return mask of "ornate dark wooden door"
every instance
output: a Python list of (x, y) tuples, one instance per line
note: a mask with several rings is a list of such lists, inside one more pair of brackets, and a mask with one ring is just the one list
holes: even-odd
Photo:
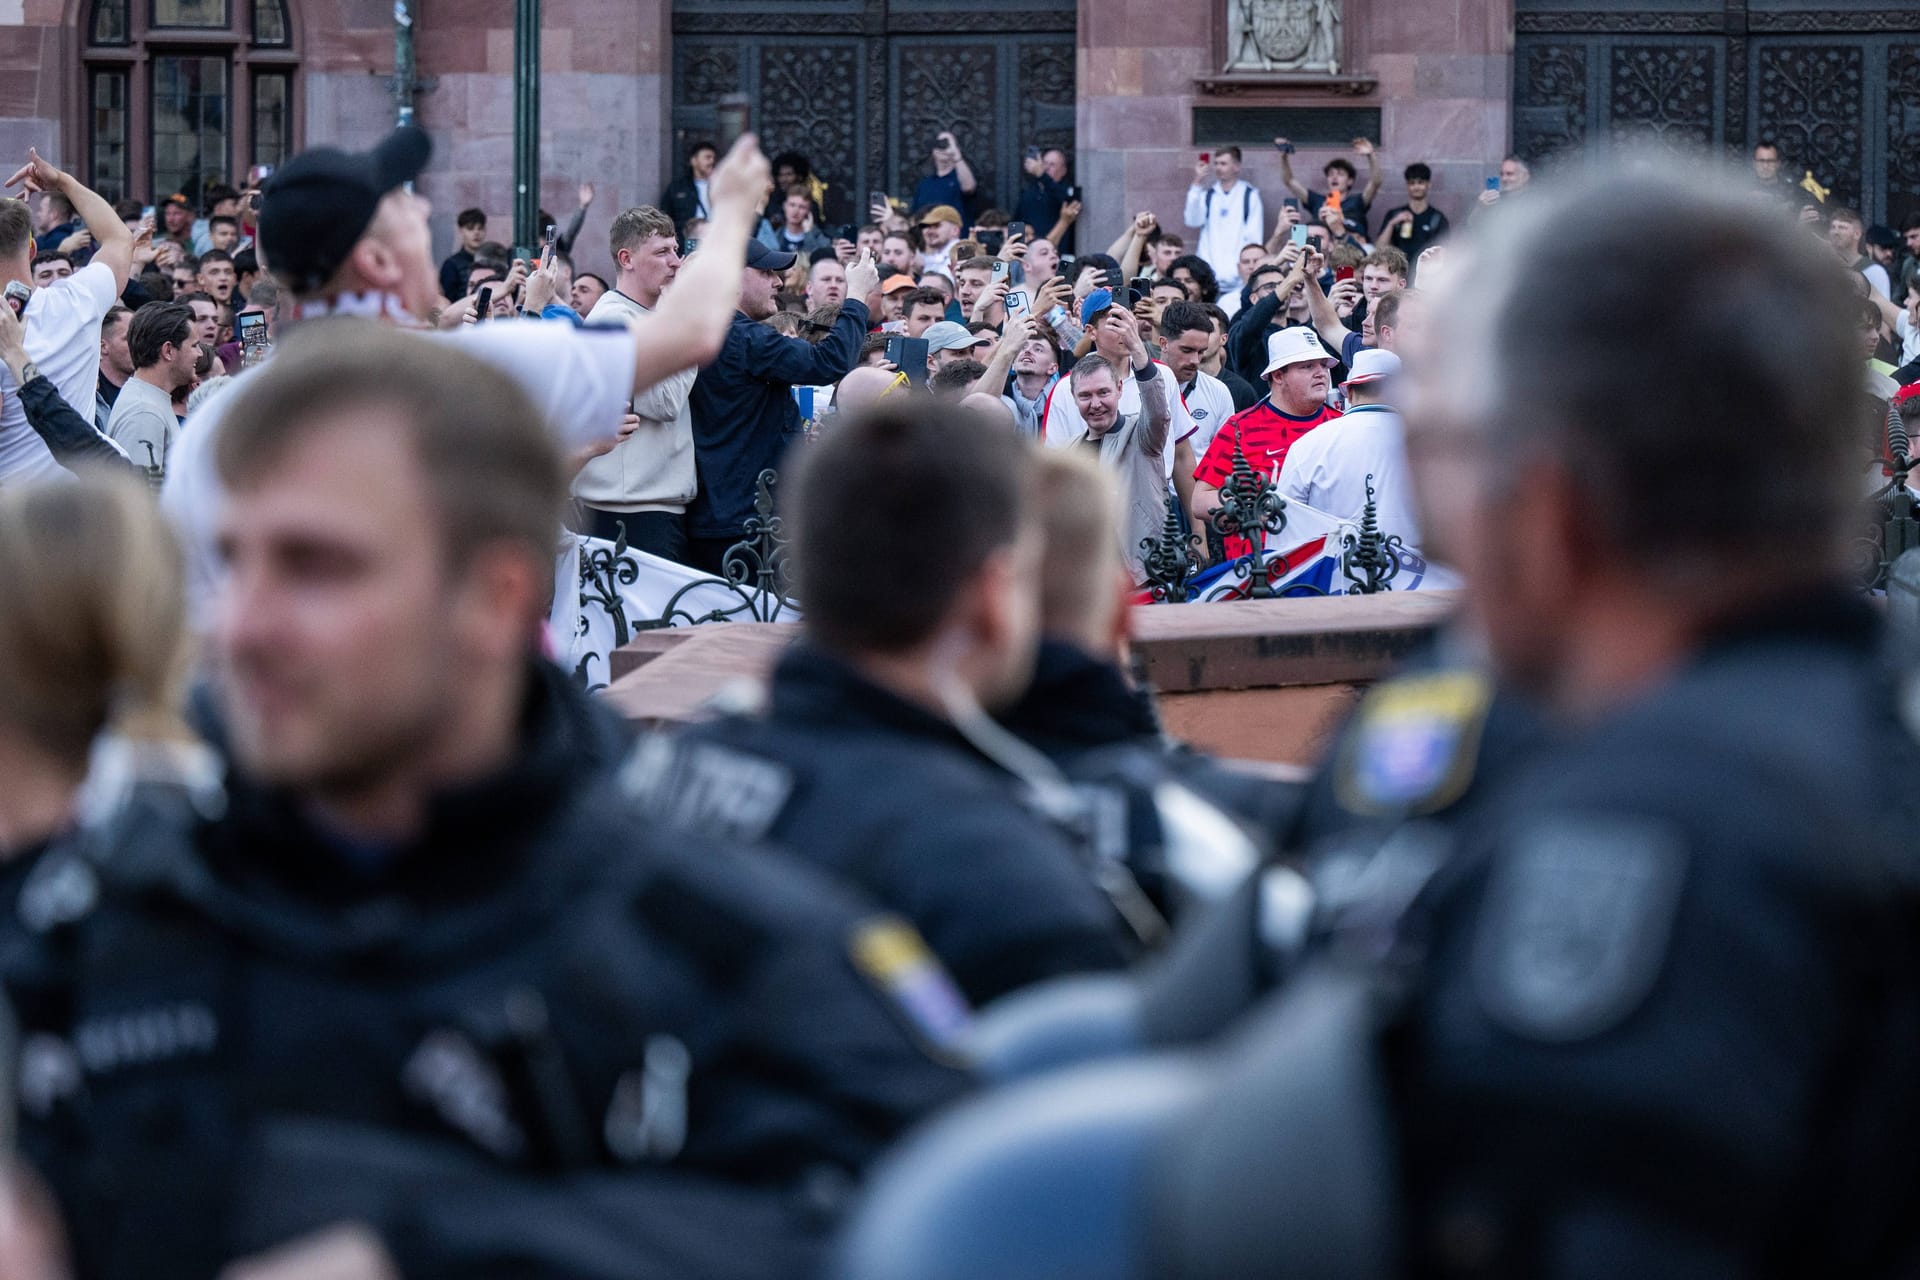
[(880, 188), (904, 197), (925, 172), (932, 138), (943, 128), (956, 133), (988, 203), (1010, 210), (1019, 186), (1023, 151), (1028, 144), (1072, 149), (1074, 139), (1076, 0), (675, 0), (673, 22), (673, 121), (676, 157), (689, 140), (715, 133), (715, 104), (724, 93), (746, 93), (752, 104), (752, 122), (769, 154), (791, 149), (806, 154), (829, 187), (824, 213), (831, 222), (864, 221), (866, 192)]
[(1576, 152), (1600, 153), (1629, 139), (1670, 138), (1744, 154), (1764, 138), (1780, 147), (1784, 172), (1797, 178), (1809, 168), (1837, 201), (1859, 208), (1871, 221), (1893, 224), (1920, 207), (1920, 2), (1834, 3), (1817, 8), (1800, 0), (1681, 0), (1654, 8), (1641, 0), (1517, 0), (1514, 81), (1515, 150), (1532, 161), (1551, 161)]

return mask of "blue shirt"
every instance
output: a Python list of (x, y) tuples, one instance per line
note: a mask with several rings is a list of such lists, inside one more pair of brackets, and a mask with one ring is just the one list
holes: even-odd
[(931, 174), (920, 179), (914, 190), (913, 207), (916, 211), (939, 205), (948, 205), (966, 217), (966, 199), (956, 167), (945, 175)]

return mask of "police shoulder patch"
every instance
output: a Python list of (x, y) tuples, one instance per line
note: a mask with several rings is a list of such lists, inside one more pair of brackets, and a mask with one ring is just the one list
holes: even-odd
[(1495, 1022), (1515, 1034), (1539, 1041), (1566, 1043), (1591, 1038), (1619, 1025), (1645, 1000), (1661, 972), (1676, 917), (1688, 859), (1685, 842), (1676, 829), (1653, 820), (1615, 815), (1570, 813), (1533, 820), (1513, 837), (1495, 863), (1474, 952), (1474, 983), (1482, 1005)]
[(941, 1058), (956, 1059), (962, 1056), (960, 1046), (972, 1023), (971, 1010), (955, 983), (912, 925), (894, 915), (867, 917), (854, 926), (848, 940), (848, 951), (855, 968), (923, 1045)]
[(1460, 799), (1474, 776), (1481, 734), (1492, 697), (1489, 680), (1477, 673), (1455, 671), (1399, 678), (1377, 686), (1363, 699), (1343, 749), (1334, 766), (1336, 798), (1351, 813), (1374, 816), (1417, 816), (1438, 812)]

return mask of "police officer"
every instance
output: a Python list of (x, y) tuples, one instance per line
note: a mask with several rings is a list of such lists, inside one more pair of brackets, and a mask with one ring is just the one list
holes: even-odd
[(1123, 860), (1164, 913), (1178, 920), (1191, 907), (1216, 901), (1242, 882), (1259, 857), (1274, 849), (1299, 807), (1303, 788), (1232, 769), (1165, 736), (1149, 693), (1125, 674), (1132, 584), (1117, 554), (1117, 514), (1112, 482), (1087, 460), (1070, 451), (1047, 451), (1034, 460), (1045, 549), (1041, 570), (1041, 639), (1033, 679), (1019, 701), (999, 716), (1001, 723), (1048, 757), (1104, 815), (1096, 830), (1115, 846), (1103, 855)]
[(533, 406), (508, 378), (442, 344), (355, 320), (318, 321), (237, 393), (218, 445), (225, 580), (212, 639), (221, 735), (233, 758), (222, 811), (154, 800), (38, 866), (21, 897), (72, 984), (64, 1017), (45, 999), (20, 1055), (25, 1144), (59, 1197), (82, 1276), (214, 1275), (225, 1262), (342, 1221), (362, 1222), (402, 1274), (787, 1275), (804, 1268), (857, 1174), (898, 1129), (959, 1091), (966, 1078), (942, 1057), (965, 1020), (965, 1005), (911, 930), (798, 865), (660, 827), (619, 795), (613, 769), (627, 745), (622, 728), (535, 654), (567, 483)]
[(731, 716), (642, 744), (625, 778), (654, 810), (684, 825), (781, 845), (847, 879), (912, 920), (975, 1004), (1054, 975), (1119, 968), (1136, 952), (1136, 929), (1159, 921), (1120, 863), (1096, 862), (1072, 837), (1078, 806), (1058, 774), (988, 719), (985, 711), (1017, 698), (1032, 674), (1036, 644), (1041, 540), (1034, 513), (1030, 452), (960, 407), (919, 401), (850, 419), (807, 450), (787, 488), (798, 592), (805, 605), (804, 638), (775, 668), (765, 714)]
[[(1831, 415), (1858, 381), (1847, 283), (1826, 255), (1732, 190), (1646, 171), (1578, 186), (1516, 213), (1451, 305), (1409, 445), (1429, 519), (1467, 575), (1499, 683), (1540, 707), (1550, 731), (1437, 840), (1405, 823), (1365, 870), (1372, 887), (1319, 921), (1305, 961), (1278, 994), (1241, 1023), (1215, 1059), (1160, 1082), (1147, 1127), (1096, 1069), (1026, 1086), (952, 1126), (978, 1140), (983, 1119), (1002, 1133), (962, 1159), (949, 1130), (904, 1163), (899, 1187), (948, 1210), (953, 1236), (978, 1240), (956, 1265), (1003, 1275), (977, 1192), (1019, 1146), (1020, 1118), (1043, 1091), (1082, 1099), (1072, 1133), (1050, 1132), (1056, 1200), (1055, 1225), (1112, 1244), (1100, 1220), (1154, 1223), (1111, 1274), (1508, 1276), (1890, 1274), (1912, 1265), (1920, 1229), (1911, 1152), (1920, 1134), (1920, 989), (1911, 785), (1920, 754), (1875, 613), (1846, 587), (1843, 569), (1860, 462)], [(842, 1274), (859, 1275), (916, 1234), (895, 1193), (874, 1197)], [(1419, 753), (1392, 735), (1360, 744), (1353, 777), (1384, 786)], [(1662, 237), (1643, 236), (1631, 211), (1665, 197)], [(1128, 1136), (1125, 1171), (1091, 1143)], [(1541, 291), (1544, 280), (1583, 280), (1575, 292)]]

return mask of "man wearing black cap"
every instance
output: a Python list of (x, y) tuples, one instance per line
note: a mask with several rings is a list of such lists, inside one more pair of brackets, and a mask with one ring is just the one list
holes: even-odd
[[(700, 257), (681, 270), (682, 288), (624, 331), (577, 331), (566, 325), (464, 325), (442, 336), (516, 380), (570, 451), (600, 446), (614, 437), (633, 395), (681, 369), (711, 357), (719, 348), (741, 282), (737, 269), (768, 181), (768, 167), (753, 138), (739, 141), (712, 180), (713, 206)], [(429, 203), (409, 189), (428, 162), (432, 144), (421, 130), (402, 127), (364, 154), (316, 147), (280, 168), (263, 188), (256, 247), (265, 265), (294, 295), (299, 318), (331, 314), (370, 316), (402, 327), (419, 327), (441, 301), (428, 226)], [(183, 532), (194, 608), (202, 619), (220, 570), (212, 536), (225, 496), (212, 463), (222, 412), (216, 405), (203, 412), (176, 451), (161, 502)]]
[[(835, 384), (853, 368), (870, 323), (870, 308), (878, 305), (879, 272), (869, 253), (847, 268), (846, 298), (831, 331), (816, 344), (782, 335), (761, 322), (775, 312), (774, 294), (797, 257), (754, 241), (745, 246), (745, 270), (735, 282), (739, 304), (718, 355), (702, 367), (689, 397), (699, 491), (687, 511), (689, 565), (718, 574), (726, 549), (741, 538), (743, 522), (752, 514), (758, 475), (779, 465), (786, 443), (802, 431), (792, 386)], [(687, 273), (708, 258), (713, 245), (711, 221), (698, 254), (689, 257), (671, 296), (688, 294)]]

